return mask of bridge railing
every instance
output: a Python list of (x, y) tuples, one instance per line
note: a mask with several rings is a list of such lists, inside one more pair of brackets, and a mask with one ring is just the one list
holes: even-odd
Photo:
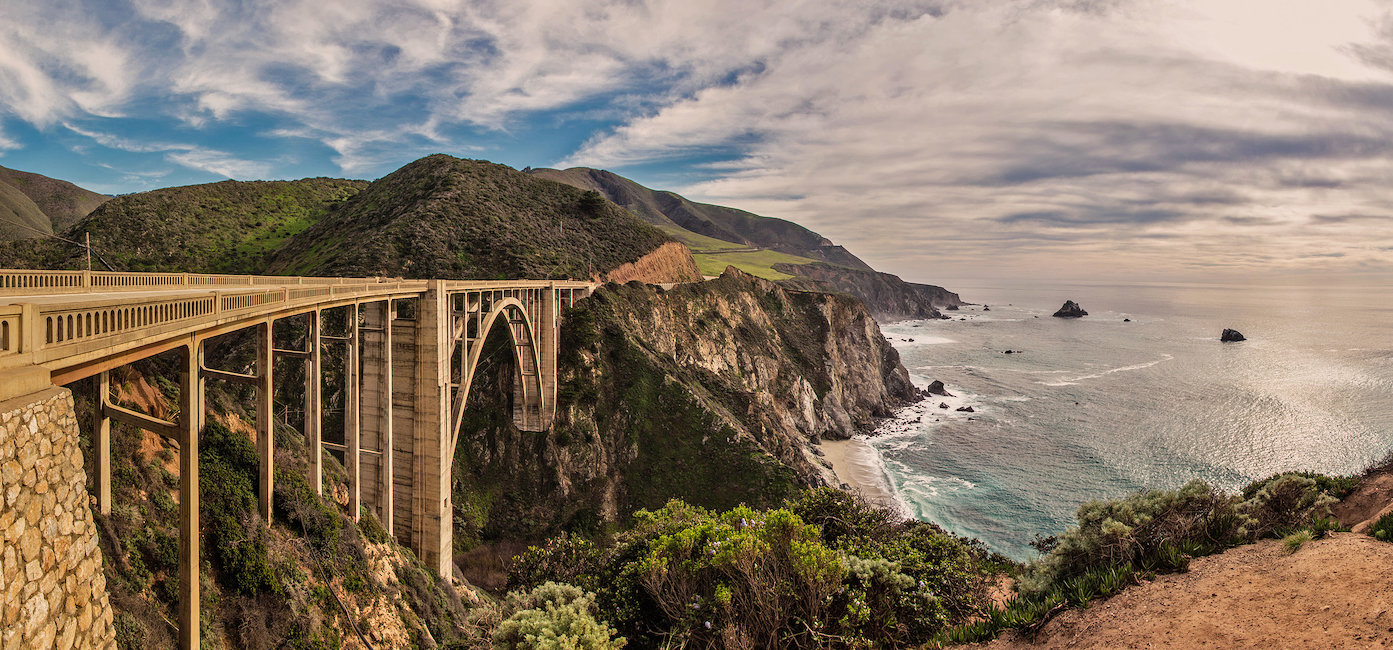
[[(125, 273), (68, 271), (0, 270), (0, 368), (50, 361), (102, 347), (191, 331), (259, 314), (274, 313), (349, 299), (370, 299), (424, 292), (430, 287), (430, 280), (391, 280), (380, 278), (348, 278), (162, 273)], [(590, 293), (593, 283), (564, 280), (522, 280), (518, 281), (444, 281), (440, 287), (449, 292), (500, 291), (552, 288)], [(61, 302), (50, 299), (26, 301), (23, 296), (43, 296), (63, 295)], [(150, 295), (118, 295), (124, 292), (145, 292)]]
[(91, 349), (202, 329), (220, 323), (265, 313), (274, 313), (349, 299), (373, 299), (421, 293), (429, 287), (429, 281), (362, 282), (340, 284), (336, 277), (333, 284), (238, 290), (235, 285), (199, 292), (181, 292), (164, 295), (122, 297), (98, 295), (104, 290), (97, 289), (91, 297), (75, 296), (68, 302), (0, 305), (0, 368), (18, 363), (41, 363)]
[(161, 290), (183, 288), (245, 287), (297, 285), (330, 286), (395, 281), (381, 278), (349, 278), (282, 276), (264, 276), (174, 273), (138, 273), (83, 271), (23, 270), (0, 270), (0, 295), (37, 295), (96, 292)]

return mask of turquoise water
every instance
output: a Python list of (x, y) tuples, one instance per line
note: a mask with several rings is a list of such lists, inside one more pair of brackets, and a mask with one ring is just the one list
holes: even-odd
[[(991, 306), (963, 308), (952, 321), (902, 322), (883, 327), (919, 386), (941, 379), (956, 396), (943, 411), (937, 397), (908, 409), (871, 439), (900, 502), (911, 515), (985, 541), (991, 548), (1022, 560), (1033, 552), (1028, 543), (1035, 534), (1055, 534), (1072, 523), (1079, 503), (1090, 498), (1121, 496), (1143, 488), (1170, 488), (1200, 477), (1230, 490), (1279, 471), (1301, 469), (1340, 474), (1358, 472), (1393, 449), (1393, 290), (1367, 287), (1272, 288), (1163, 284), (1020, 287), (953, 285), (964, 299)], [(1077, 321), (1050, 317), (1066, 298), (1079, 302), (1091, 315)], [(1239, 329), (1249, 341), (1221, 344), (1217, 337), (1225, 327)], [(976, 413), (956, 412), (958, 405), (971, 405)]]

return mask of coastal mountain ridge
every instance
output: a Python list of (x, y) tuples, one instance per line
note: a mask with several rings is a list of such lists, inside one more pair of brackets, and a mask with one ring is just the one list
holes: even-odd
[(824, 261), (848, 267), (870, 270), (870, 266), (845, 249), (821, 235), (793, 222), (759, 215), (734, 208), (691, 201), (674, 192), (651, 189), (609, 171), (579, 167), (562, 170), (544, 168), (528, 170), (532, 175), (585, 189), (594, 190), (648, 222), (666, 230), (696, 250), (700, 250), (705, 242), (701, 238), (686, 236), (690, 233), (726, 242), (731, 247), (759, 247), (794, 256)]
[[(87, 215), (111, 197), (87, 190), (67, 181), (51, 178), (43, 175), (0, 166), (0, 241), (23, 239), (64, 230)], [(22, 223), (23, 227), (16, 226), (15, 222)]]
[(728, 207), (691, 201), (674, 192), (651, 189), (610, 171), (581, 167), (565, 169), (527, 169), (528, 173), (599, 193), (691, 247), (698, 263), (708, 275), (716, 275), (729, 265), (764, 278), (784, 282), (790, 287), (848, 293), (861, 299), (879, 319), (886, 321), (940, 317), (937, 308), (963, 305), (957, 294), (935, 285), (907, 283), (897, 276), (879, 272), (851, 252), (822, 235), (797, 224)]

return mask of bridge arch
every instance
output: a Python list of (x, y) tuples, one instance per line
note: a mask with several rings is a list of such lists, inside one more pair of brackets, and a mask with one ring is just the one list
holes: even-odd
[(516, 298), (506, 297), (493, 303), (489, 312), (482, 318), (477, 332), (479, 340), (466, 348), (464, 355), (460, 389), (452, 409), (450, 450), (456, 449), (459, 441), (464, 409), (467, 405), (484, 348), (499, 319), (505, 319), (515, 366), (514, 375), (513, 420), (518, 429), (535, 431), (544, 430), (550, 424), (544, 421), (542, 405), (543, 392), (538, 332), (523, 303)]

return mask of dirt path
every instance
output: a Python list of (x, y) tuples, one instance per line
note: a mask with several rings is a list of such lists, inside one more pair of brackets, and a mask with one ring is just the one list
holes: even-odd
[(1326, 539), (1307, 543), (1293, 555), (1284, 554), (1279, 541), (1269, 540), (1192, 561), (1190, 573), (1161, 576), (1153, 582), (1131, 587), (1089, 609), (1064, 612), (1044, 627), (1033, 643), (1011, 632), (988, 645), (969, 646), (994, 650), (1076, 648), (1393, 648), (1393, 545), (1356, 533), (1336, 533)]

